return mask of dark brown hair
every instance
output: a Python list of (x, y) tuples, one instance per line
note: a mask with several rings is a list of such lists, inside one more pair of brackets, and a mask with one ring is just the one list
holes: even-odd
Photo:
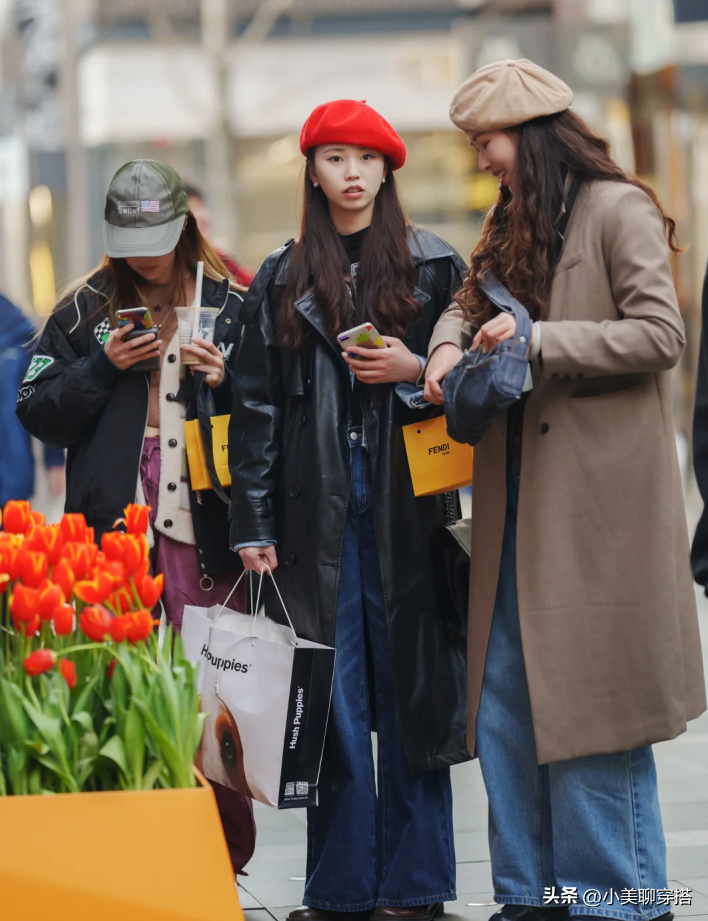
[(498, 200), (487, 217), (481, 238), (472, 254), (470, 271), (456, 298), (472, 324), (479, 327), (496, 313), (480, 288), (479, 275), (490, 270), (529, 311), (533, 319), (538, 319), (549, 301), (559, 238), (558, 232), (568, 189), (567, 179), (569, 171), (580, 181), (607, 180), (630, 184), (643, 190), (653, 201), (662, 217), (670, 247), (674, 253), (679, 252), (675, 222), (665, 214), (654, 192), (640, 180), (626, 174), (611, 158), (608, 141), (594, 134), (575, 113), (565, 112), (532, 120), (513, 130), (518, 136), (514, 195), (503, 185)]
[(304, 202), (299, 240), (293, 247), (288, 269), (288, 277), (283, 308), (279, 317), (278, 329), (281, 343), (290, 349), (301, 350), (309, 344), (309, 332), (304, 319), (295, 308), (295, 302), (313, 287), (328, 327), (334, 335), (349, 327), (370, 321), (381, 334), (403, 338), (420, 315), (421, 308), (414, 299), (415, 267), (408, 243), (408, 225), (401, 205), (393, 172), (387, 159), (387, 177), (376, 197), (372, 223), (363, 246), (357, 277), (355, 303), (351, 299), (345, 280), (351, 269), (344, 247), (331, 219), (327, 199), (322, 189), (314, 187), (310, 175), (315, 153), (311, 150), (308, 154), (304, 180)]

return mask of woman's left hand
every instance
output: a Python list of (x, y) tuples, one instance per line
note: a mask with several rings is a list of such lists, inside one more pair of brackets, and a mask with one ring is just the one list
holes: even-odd
[(193, 339), (191, 344), (181, 348), (199, 360), (199, 364), (190, 365), (192, 372), (199, 371), (205, 373), (205, 380), (211, 389), (217, 389), (225, 380), (225, 371), (224, 358), (220, 350), (213, 344), (201, 339)]
[(385, 336), (381, 337), (388, 348), (373, 349), (351, 346), (343, 354), (344, 359), (358, 380), (367, 384), (375, 384), (409, 382), (415, 383), (421, 375), (421, 366), (418, 359), (399, 338)]
[(472, 345), (472, 350), (477, 350), (481, 345), (484, 355), (489, 352), (500, 343), (512, 338), (516, 331), (516, 321), (513, 315), (503, 312), (486, 323), (482, 326), (474, 338)]

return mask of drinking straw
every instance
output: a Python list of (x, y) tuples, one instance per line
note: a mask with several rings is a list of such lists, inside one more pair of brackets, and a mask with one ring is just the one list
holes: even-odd
[(203, 261), (198, 261), (197, 266), (194, 301), (193, 305), (197, 311), (194, 316), (193, 333), (193, 338), (198, 337), (199, 325), (199, 314), (198, 310), (201, 304), (203, 281), (204, 265)]

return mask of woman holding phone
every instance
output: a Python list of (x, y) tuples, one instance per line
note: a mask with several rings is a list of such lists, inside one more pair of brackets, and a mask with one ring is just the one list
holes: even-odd
[[(235, 368), (234, 402), (229, 442), (232, 477), (231, 540), (249, 570), (273, 570), (298, 635), (337, 648), (330, 728), (318, 793), (320, 806), (309, 811), (306, 906), (291, 913), (291, 921), (321, 921), (349, 912), (373, 911), (376, 918), (429, 920), (456, 894), (449, 765), (465, 760), (464, 659), (458, 624), (446, 623), (438, 606), (431, 565), (431, 536), (445, 521), (445, 497), (414, 498), (401, 426), (427, 417), (425, 408), (412, 408), (422, 360), (434, 325), (459, 285), (464, 266), (458, 255), (436, 235), (407, 224), (398, 197), (394, 173), (405, 161), (405, 145), (390, 125), (367, 104), (341, 99), (315, 108), (303, 128), (299, 145), (306, 159), (301, 236), (270, 255), (258, 273), (243, 307), (244, 337)], [(382, 335), (383, 348), (339, 347), (337, 336), (366, 323)], [(377, 795), (370, 733), (374, 722), (378, 738), (378, 791)]]
[(561, 80), (528, 60), (491, 64), (471, 76), (454, 97), (450, 116), (479, 154), (479, 167), (500, 178), (499, 198), (488, 217), (457, 302), (440, 321), (431, 342), (426, 389), (431, 401), (442, 402), (441, 382), (468, 347), (488, 353), (517, 333), (515, 316), (494, 310), (481, 285), (489, 271), (525, 306), (534, 322), (530, 358), (533, 387), (507, 412), (500, 412), (475, 449), (469, 628), (469, 742), (478, 754), (490, 805), (489, 836), (495, 901), (504, 904), (494, 921), (546, 921), (550, 918), (670, 919), (665, 848), (652, 743), (675, 738), (706, 708), (701, 647), (673, 422), (671, 373), (686, 344), (669, 258), (678, 251), (674, 222), (664, 213), (653, 192), (614, 163), (607, 144), (569, 109), (574, 95)]
[[(226, 269), (202, 235), (189, 209), (182, 179), (171, 167), (157, 161), (139, 160), (126, 163), (112, 178), (106, 201), (104, 229), (105, 257), (98, 268), (59, 303), (47, 322), (20, 392), (17, 413), (29, 432), (50, 446), (67, 448), (67, 512), (82, 512), (99, 539), (123, 515), (124, 506), (137, 501), (151, 506), (149, 538), (153, 571), (165, 574), (162, 601), (168, 623), (179, 630), (185, 605), (208, 606), (224, 602), (242, 566), (237, 556), (229, 552), (227, 506), (211, 489), (197, 494), (191, 489), (186, 465), (184, 424), (212, 401), (216, 414), (230, 412), (232, 367), (240, 337), (241, 291), (230, 282)], [(174, 307), (193, 303), (197, 262), (204, 262), (202, 305), (219, 308), (213, 344), (198, 339), (185, 348), (195, 362), (188, 369), (181, 362)], [(232, 791), (217, 787), (217, 798), (230, 816), (227, 836), (235, 869), (240, 869), (253, 851), (254, 836), (249, 805), (241, 798), (241, 817)], [(135, 335), (135, 326), (150, 326), (153, 321), (159, 338), (149, 331)]]

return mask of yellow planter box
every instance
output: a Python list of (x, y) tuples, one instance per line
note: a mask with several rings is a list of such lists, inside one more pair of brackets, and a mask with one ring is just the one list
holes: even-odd
[(6, 921), (163, 921), (243, 921), (232, 870), (212, 789), (202, 780), (195, 789), (69, 794), (50, 796), (15, 796), (0, 798), (0, 917)]

